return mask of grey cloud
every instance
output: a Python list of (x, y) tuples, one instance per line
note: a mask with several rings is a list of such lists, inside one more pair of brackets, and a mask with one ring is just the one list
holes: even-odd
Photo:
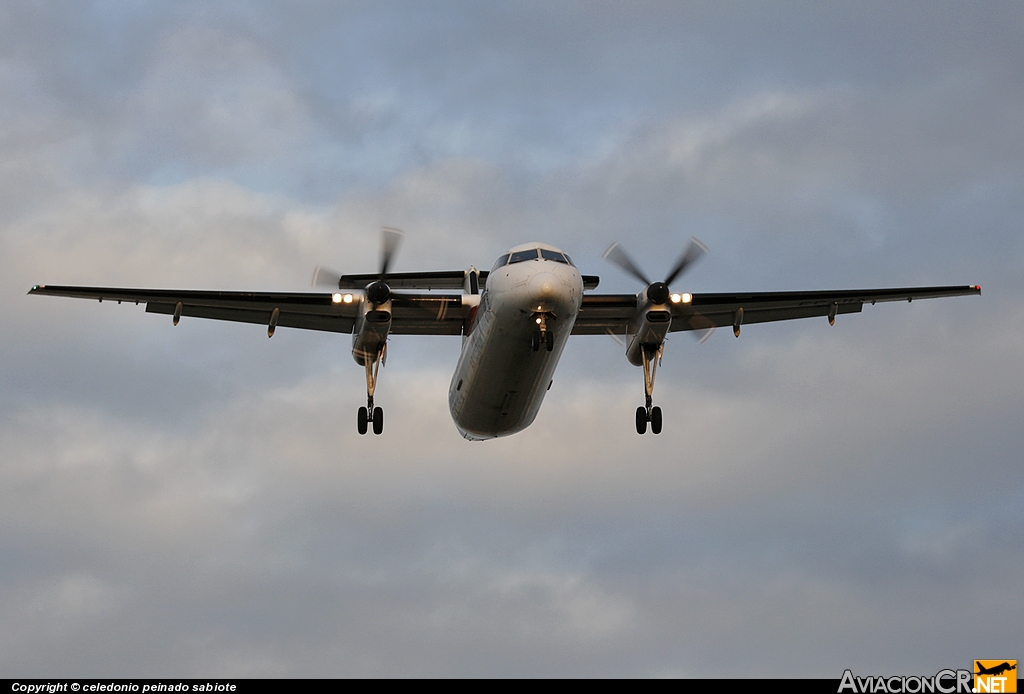
[[(481, 460), (478, 447), (444, 444), (456, 437), (436, 401), (447, 375), (429, 377), (409, 379), (391, 421), (406, 428), (410, 439), (385, 442), (367, 459), (350, 427), (337, 428), (331, 406), (343, 383), (318, 379), (211, 412), (187, 430), (170, 434), (89, 418), (78, 426), (75, 413), (43, 412), (4, 434), (4, 449), (23, 462), (16, 471), (7, 465), (8, 518), (23, 517), (22, 489), (42, 483), (52, 504), (48, 520), (21, 526), (17, 539), (57, 531), (80, 564), (63, 570), (68, 575), (114, 574), (92, 579), (90, 590), (117, 591), (116, 582), (130, 582), (132, 599), (121, 618), (141, 620), (132, 646), (111, 634), (109, 642), (151, 671), (167, 667), (144, 648), (165, 643), (178, 667), (200, 672), (232, 663), (241, 673), (441, 673), (452, 667), (468, 674), (518, 673), (511, 651), (526, 659), (532, 672), (706, 672), (715, 652), (728, 647), (748, 655), (741, 672), (783, 672), (796, 665), (792, 651), (833, 664), (850, 652), (869, 662), (890, 662), (850, 640), (825, 638), (840, 623), (855, 633), (874, 632), (896, 609), (917, 629), (930, 622), (936, 634), (919, 658), (955, 657), (959, 644), (944, 626), (951, 600), (960, 614), (997, 608), (962, 599), (974, 571), (962, 560), (1003, 537), (991, 531), (1014, 523), (1020, 544), (1020, 518), (999, 518), (989, 532), (940, 515), (929, 526), (906, 527), (906, 506), (878, 507), (877, 489), (898, 484), (880, 496), (927, 501), (930, 495), (885, 461), (894, 445), (917, 436), (904, 427), (869, 446), (807, 417), (831, 400), (826, 388), (813, 388), (800, 413), (772, 407), (760, 392), (778, 391), (780, 383), (760, 385), (751, 393), (705, 398), (690, 389), (667, 395), (697, 446), (661, 461), (632, 459), (632, 439), (607, 436), (624, 425), (610, 408), (622, 387), (578, 385), (546, 407), (565, 414), (530, 431), (546, 456), (523, 459), (516, 441), (501, 442)], [(847, 409), (881, 392), (914, 392), (914, 386), (879, 381), (859, 395), (843, 382)], [(991, 590), (1005, 592), (1021, 555), (1011, 551), (992, 578)], [(213, 637), (225, 658), (212, 663), (185, 644)], [(86, 630), (121, 603), (109, 603), (77, 618)], [(875, 456), (883, 465), (860, 472), (847, 461)], [(765, 448), (765, 432), (780, 432), (785, 442)], [(767, 635), (781, 631), (791, 637), (772, 647)], [(969, 477), (954, 458), (947, 461), (965, 484)], [(561, 432), (596, 432), (570, 442)], [(950, 398), (923, 395), (954, 410)], [(789, 366), (773, 377), (783, 382), (793, 371)], [(281, 650), (268, 633), (293, 644)], [(79, 522), (69, 526), (60, 514), (73, 514)], [(822, 525), (822, 504), (834, 515)], [(904, 525), (892, 538), (886, 525)], [(837, 421), (851, 419), (840, 404)], [(823, 461), (821, 450), (839, 451)], [(924, 388), (943, 387), (930, 378)]]

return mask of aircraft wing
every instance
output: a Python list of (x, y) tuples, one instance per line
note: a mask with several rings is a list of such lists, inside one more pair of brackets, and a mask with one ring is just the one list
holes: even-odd
[[(36, 285), (28, 293), (140, 304), (145, 304), (146, 312), (249, 323), (269, 326), (274, 310), (278, 311), (277, 326), (352, 334), (359, 307), (357, 303), (334, 302), (333, 293), (255, 292), (151, 289)], [(469, 307), (462, 305), (461, 295), (430, 295), (393, 293), (391, 334), (423, 334), (460, 335)]]
[[(463, 289), (467, 273), (463, 270), (456, 271), (391, 273), (387, 274), (387, 284), (393, 289)], [(339, 289), (362, 289), (372, 282), (379, 280), (379, 274), (352, 274), (340, 276), (338, 284)], [(593, 290), (599, 285), (600, 277), (593, 275), (582, 275), (585, 290)], [(478, 272), (481, 289), (485, 286), (490, 271), (484, 270)]]
[[(716, 327), (733, 327), (738, 313), (742, 309), (741, 325), (754, 323), (839, 315), (860, 312), (864, 304), (871, 303), (980, 294), (981, 286), (920, 287), (887, 289), (840, 290), (813, 291), (693, 294), (690, 303), (671, 303), (673, 318), (670, 331), (705, 330)], [(629, 322), (635, 319), (638, 307), (636, 294), (618, 295), (585, 295), (572, 334), (629, 334)]]

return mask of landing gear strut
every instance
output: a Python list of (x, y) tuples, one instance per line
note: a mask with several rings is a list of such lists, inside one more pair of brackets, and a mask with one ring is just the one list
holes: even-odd
[(637, 433), (642, 435), (646, 433), (648, 422), (653, 434), (661, 434), (663, 421), (661, 408), (657, 406), (652, 406), (652, 397), (657, 367), (660, 364), (664, 348), (664, 343), (657, 345), (644, 345), (641, 349), (643, 364), (645, 391), (645, 405), (636, 409), (636, 425)]
[(359, 435), (365, 435), (371, 424), (374, 435), (380, 435), (383, 431), (384, 419), (382, 407), (374, 407), (374, 393), (378, 374), (381, 363), (386, 360), (386, 344), (385, 342), (373, 358), (367, 357), (365, 361), (367, 392), (367, 406), (359, 408), (357, 416), (357, 427)]

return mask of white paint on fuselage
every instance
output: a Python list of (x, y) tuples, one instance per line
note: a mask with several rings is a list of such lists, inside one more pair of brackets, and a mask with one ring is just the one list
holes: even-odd
[[(471, 331), (464, 339), (462, 353), (449, 389), (449, 405), (453, 419), (461, 434), (467, 439), (481, 440), (514, 434), (528, 427), (536, 418), (562, 352), (571, 332), (582, 301), (583, 285), (580, 273), (574, 266), (550, 260), (538, 259), (503, 265), (489, 273)], [(539, 313), (548, 313), (547, 328), (554, 341), (551, 352), (543, 345), (535, 352), (532, 342), (537, 326), (534, 316)], [(558, 251), (555, 247), (541, 243), (526, 243), (509, 250), (509, 254), (534, 248)]]

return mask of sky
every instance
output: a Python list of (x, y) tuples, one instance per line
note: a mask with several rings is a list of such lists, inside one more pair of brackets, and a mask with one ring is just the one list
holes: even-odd
[[(1024, 7), (1020, 3), (304, 2), (10, 2), (0, 7), (0, 673), (8, 677), (301, 677), (305, 676), (654, 677), (928, 675), (981, 658), (1024, 658), (1024, 432)], [(982, 296), (869, 306), (830, 325), (822, 318), (720, 330), (702, 345), (683, 332), (670, 336), (654, 396), (666, 415), (664, 433), (637, 437), (633, 422), (644, 380), (609, 337), (571, 339), (536, 423), (520, 434), (488, 442), (464, 442), (445, 407), (460, 338), (394, 337), (375, 397), (388, 413), (385, 435), (359, 437), (354, 424), (365, 386), (347, 336), (251, 326), (145, 314), (142, 307), (25, 295), (34, 283), (301, 292), (319, 263), (347, 272), (375, 271), (381, 224), (406, 230), (395, 271), (488, 268), (506, 248), (535, 239), (560, 246), (609, 293), (640, 289), (599, 254), (616, 240), (654, 277), (666, 273), (691, 235), (712, 249), (674, 290), (710, 292), (981, 284)]]

